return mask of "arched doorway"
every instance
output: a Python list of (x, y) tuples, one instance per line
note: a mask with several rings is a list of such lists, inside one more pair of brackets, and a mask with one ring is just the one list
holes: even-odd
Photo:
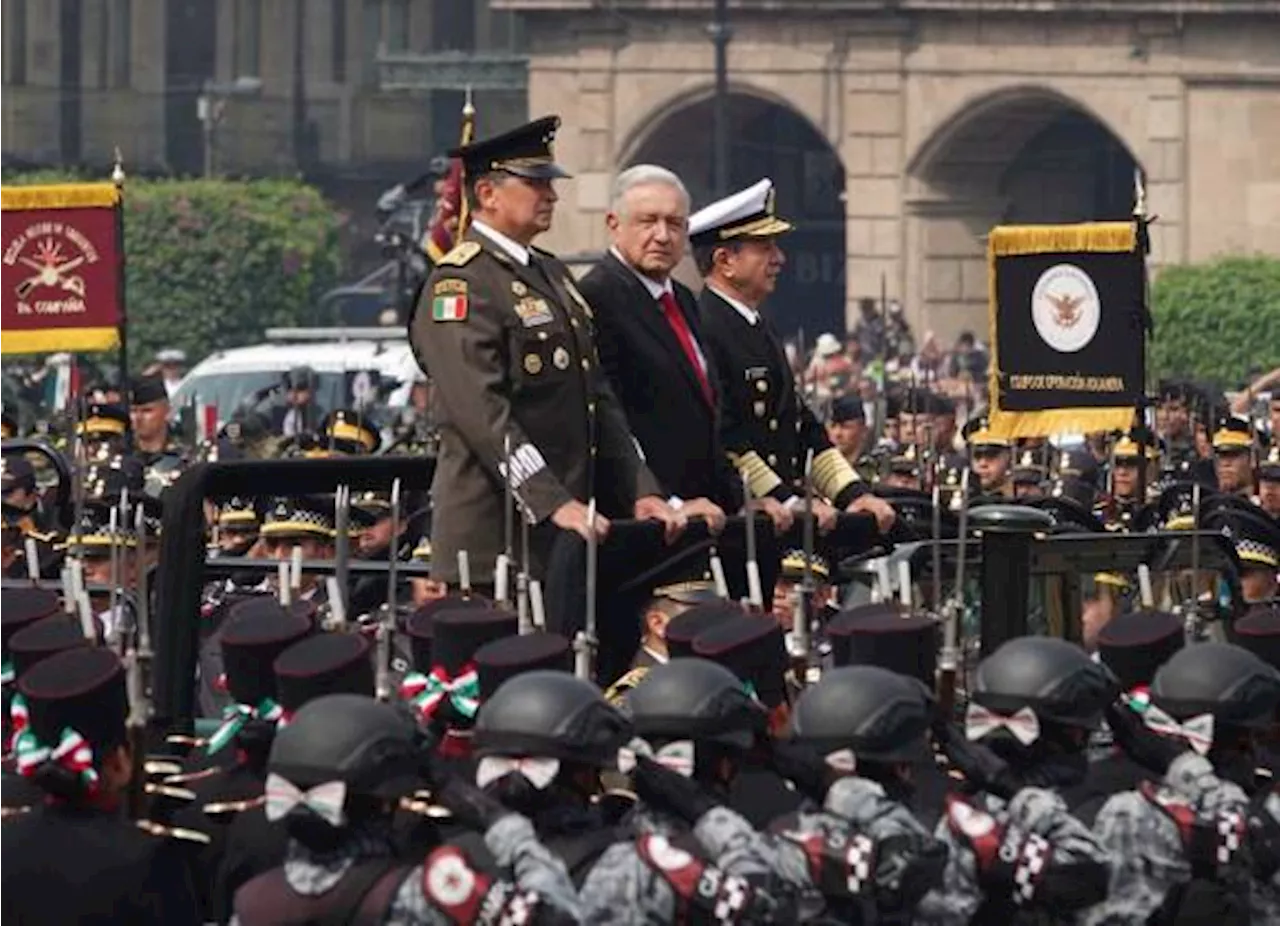
[(984, 236), (996, 224), (1067, 223), (1127, 219), (1132, 213), (1136, 161), (1127, 147), (1106, 125), (1067, 98), (1047, 90), (1030, 88), (999, 94), (972, 105), (942, 128), (919, 152), (908, 169), (909, 252), (915, 265), (908, 270), (909, 300), (922, 324), (948, 340), (965, 327), (984, 332), (987, 298)]
[[(797, 226), (782, 242), (788, 261), (766, 310), (784, 336), (792, 337), (802, 330), (809, 343), (821, 332), (843, 333), (845, 326), (845, 263), (844, 170), (836, 151), (810, 123), (790, 108), (748, 93), (732, 92), (729, 99), (729, 169), (731, 190), (741, 189), (767, 176), (775, 182), (778, 212)], [(620, 169), (639, 163), (656, 163), (677, 172), (689, 189), (695, 210), (712, 200), (714, 160), (712, 100), (706, 97), (675, 110), (653, 126), (620, 165)]]

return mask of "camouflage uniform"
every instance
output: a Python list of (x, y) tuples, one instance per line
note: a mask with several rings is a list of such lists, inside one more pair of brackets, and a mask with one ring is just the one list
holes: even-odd
[(580, 889), (582, 922), (615, 926), (685, 922), (731, 923), (772, 921), (777, 917), (778, 901), (759, 886), (768, 880), (773, 866), (760, 837), (740, 815), (720, 806), (707, 812), (692, 829), (692, 847), (710, 857), (711, 862), (679, 847), (690, 843), (676, 835), (685, 830), (683, 824), (645, 810), (633, 818), (638, 837), (609, 846), (591, 868)]
[[(411, 869), (401, 882), (382, 920), (385, 925), (434, 924), (520, 922), (580, 922), (581, 917), (577, 899), (563, 864), (539, 844), (529, 821), (514, 813), (496, 822), (485, 835), (485, 844), (503, 871), (512, 871), (515, 878), (489, 877), (472, 869), (459, 849), (446, 845), (435, 850), (423, 863)], [(333, 889), (352, 867), (366, 861), (393, 855), (390, 827), (384, 820), (353, 827), (339, 849), (320, 854), (291, 839), (284, 864), (286, 881), (294, 891), (307, 896), (317, 896)], [(239, 918), (232, 916), (230, 923), (236, 926)], [(448, 891), (447, 903), (440, 895)]]
[[(1170, 891), (1193, 878), (1176, 812), (1185, 808), (1185, 819), (1233, 828), (1242, 838), (1249, 809), (1248, 797), (1238, 785), (1218, 778), (1209, 759), (1189, 751), (1173, 761), (1159, 788), (1149, 786), (1147, 791), (1128, 791), (1115, 795), (1100, 809), (1094, 831), (1113, 859), (1108, 899), (1092, 911), (1085, 922), (1089, 924), (1143, 924), (1161, 907)], [(1250, 891), (1255, 923), (1280, 922), (1280, 880), (1274, 872), (1269, 884), (1253, 884)], [(1240, 866), (1243, 859), (1239, 857), (1220, 866), (1218, 874), (1226, 884), (1234, 877), (1247, 876)], [(1280, 801), (1273, 795), (1263, 804), (1263, 811), (1280, 820)]]
[(1106, 850), (1084, 825), (1071, 815), (1063, 799), (1056, 792), (1025, 786), (1008, 802), (986, 793), (968, 800), (953, 798), (934, 835), (947, 845), (949, 854), (942, 888), (930, 892), (917, 908), (916, 923), (952, 925), (983, 921), (973, 919), (986, 902), (998, 905), (1007, 900), (1015, 909), (1037, 906), (1049, 922), (1073, 922), (1075, 916), (1055, 911), (1056, 901), (1040, 889), (1050, 873), (1070, 876), (1070, 866), (1081, 863), (1107, 864)]

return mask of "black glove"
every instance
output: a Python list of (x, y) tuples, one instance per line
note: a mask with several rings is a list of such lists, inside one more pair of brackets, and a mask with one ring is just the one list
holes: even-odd
[(934, 737), (939, 747), (950, 761), (951, 765), (962, 773), (967, 781), (976, 789), (1007, 800), (1011, 799), (1021, 788), (1021, 783), (1007, 763), (986, 746), (968, 740), (954, 724), (939, 720), (933, 726)]
[(1163, 777), (1171, 763), (1188, 749), (1186, 744), (1175, 739), (1163, 736), (1148, 729), (1138, 714), (1127, 706), (1117, 702), (1108, 706), (1105, 716), (1116, 743), (1134, 762)]
[(440, 804), (449, 810), (460, 824), (470, 829), (483, 833), (499, 820), (514, 812), (480, 789), (466, 781), (455, 776), (446, 781), (435, 795)]
[(811, 746), (787, 740), (773, 740), (767, 756), (769, 767), (783, 778), (792, 783), (799, 792), (820, 805), (824, 802), (828, 788), (827, 766), (824, 760)]
[(638, 756), (632, 775), (633, 785), (640, 800), (657, 810), (668, 812), (691, 825), (720, 803), (697, 782), (665, 767), (645, 756)]

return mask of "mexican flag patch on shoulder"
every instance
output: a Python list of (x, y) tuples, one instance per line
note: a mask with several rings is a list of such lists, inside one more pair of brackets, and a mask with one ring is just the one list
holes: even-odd
[(448, 279), (439, 281), (434, 285), (432, 293), (432, 319), (437, 322), (456, 321), (465, 321), (468, 313), (468, 299), (467, 282), (460, 280)]

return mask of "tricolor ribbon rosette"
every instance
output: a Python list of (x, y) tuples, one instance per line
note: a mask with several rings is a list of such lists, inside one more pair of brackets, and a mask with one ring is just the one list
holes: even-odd
[(693, 776), (695, 760), (695, 744), (690, 740), (678, 740), (670, 742), (655, 750), (647, 740), (636, 737), (618, 751), (617, 764), (619, 771), (626, 774), (635, 769), (637, 757), (645, 757), (687, 778)]
[(469, 719), (475, 717), (480, 705), (480, 693), (477, 672), (473, 664), (467, 664), (456, 677), (451, 677), (442, 665), (434, 666), (428, 674), (414, 672), (405, 676), (400, 687), (400, 696), (414, 706), (421, 718), (430, 719), (447, 699), (460, 715)]
[(1009, 731), (1022, 746), (1030, 746), (1040, 737), (1040, 725), (1037, 715), (1030, 707), (1024, 707), (1010, 715), (1001, 714), (975, 702), (970, 702), (966, 710), (965, 719), (965, 731), (967, 740), (974, 741), (981, 739), (1001, 729)]
[(11, 701), (9, 713), (10, 725), (10, 734), (4, 745), (4, 751), (6, 755), (13, 750), (17, 738), (27, 727), (29, 723), (29, 712), (26, 700), (21, 694), (15, 694)]
[(552, 757), (487, 756), (481, 759), (476, 769), (476, 786), (483, 789), (492, 783), (513, 774), (518, 774), (524, 778), (537, 790), (544, 790), (552, 783), (560, 769), (560, 761)]
[(16, 737), (14, 748), (18, 772), (25, 777), (34, 777), (38, 770), (50, 763), (61, 767), (79, 778), (89, 793), (95, 792), (99, 785), (99, 776), (93, 765), (94, 757), (92, 748), (80, 733), (70, 728), (63, 728), (57, 743), (51, 746), (42, 743), (31, 729), (27, 727)]
[(1155, 705), (1149, 705), (1143, 715), (1144, 724), (1153, 732), (1182, 739), (1199, 755), (1206, 755), (1213, 746), (1215, 723), (1214, 716), (1210, 713), (1201, 714), (1180, 722)]
[(238, 703), (229, 704), (224, 710), (222, 723), (209, 740), (205, 752), (209, 755), (215, 754), (229, 744), (250, 720), (260, 720), (274, 723), (280, 721), (284, 713), (283, 708), (271, 698), (265, 698), (256, 707)]
[(0, 684), (6, 685), (13, 682), (15, 678), (15, 669), (11, 660), (6, 659), (0, 665)]
[(265, 799), (265, 815), (267, 820), (274, 823), (286, 817), (298, 807), (303, 806), (335, 828), (343, 827), (345, 820), (344, 808), (347, 791), (347, 785), (341, 781), (326, 782), (304, 791), (279, 774), (270, 773), (267, 778), (264, 791)]

